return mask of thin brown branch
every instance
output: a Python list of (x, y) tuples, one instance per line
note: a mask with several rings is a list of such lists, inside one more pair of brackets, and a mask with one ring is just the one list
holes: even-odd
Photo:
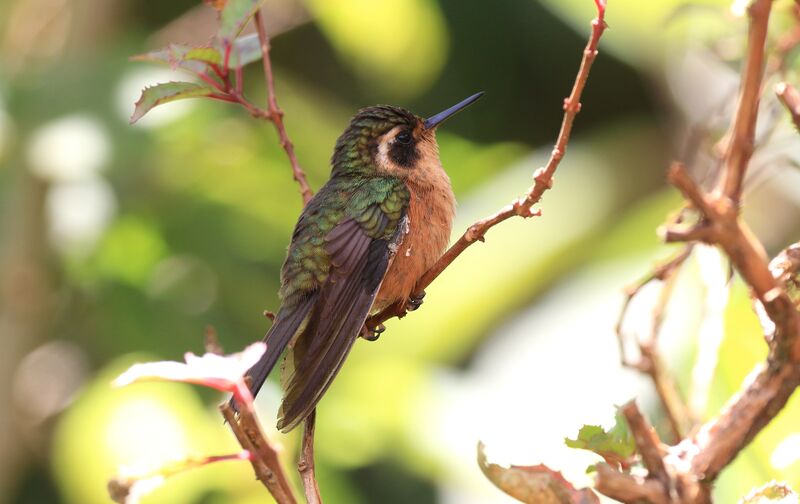
[(740, 94), (736, 111), (728, 138), (728, 144), (724, 159), (724, 165), (718, 185), (717, 190), (730, 198), (735, 206), (739, 205), (743, 183), (749, 161), (753, 153), (756, 123), (757, 119), (765, 64), (765, 46), (768, 26), (773, 0), (754, 0), (748, 9), (750, 20), (748, 40), (748, 50), (742, 76)]
[[(584, 50), (579, 70), (570, 94), (563, 102), (564, 114), (561, 127), (553, 150), (547, 164), (534, 172), (534, 184), (521, 196), (492, 215), (474, 223), (466, 231), (420, 279), (415, 286), (414, 293), (419, 295), (462, 253), (477, 241), (483, 241), (486, 233), (494, 226), (512, 217), (517, 216), (525, 218), (540, 214), (531, 208), (540, 201), (544, 193), (553, 186), (553, 176), (566, 152), (574, 121), (581, 108), (581, 98), (593, 63), (597, 57), (599, 41), (606, 27), (605, 18), (605, 0), (594, 0), (597, 7), (597, 17), (591, 21), (592, 32)], [(391, 305), (367, 320), (366, 324), (367, 328), (375, 328), (388, 319), (395, 317), (403, 317), (406, 313), (406, 302), (402, 301)]]
[[(695, 228), (688, 230), (668, 230), (666, 239), (684, 236), (690, 239), (701, 239), (709, 243), (720, 245), (728, 256), (732, 264), (752, 290), (754, 295), (763, 305), (772, 320), (784, 325), (784, 334), (792, 334), (800, 320), (800, 316), (795, 310), (787, 311), (785, 308), (792, 305), (780, 282), (770, 272), (763, 246), (738, 216), (738, 212), (728, 197), (716, 193), (710, 196), (706, 195), (694, 182), (681, 164), (675, 163), (669, 173), (669, 180), (696, 206), (701, 207), (705, 221)], [(797, 358), (800, 358), (800, 348), (798, 348)]]
[(694, 183), (681, 165), (676, 164), (670, 172), (670, 180), (696, 205), (703, 205), (705, 224), (712, 242), (721, 246), (735, 268), (750, 287), (754, 295), (762, 304), (766, 313), (775, 326), (774, 334), (771, 340), (771, 357), (767, 365), (762, 367), (740, 395), (734, 397), (719, 417), (706, 424), (694, 438), (700, 452), (692, 459), (692, 468), (695, 475), (701, 475), (704, 481), (712, 482), (720, 472), (781, 409), (800, 381), (800, 372), (796, 363), (800, 360), (800, 315), (785, 290), (782, 281), (774, 276), (768, 266), (762, 244), (756, 239), (739, 217), (729, 198), (722, 194), (705, 195)]
[(210, 324), (206, 326), (204, 337), (204, 348), (207, 353), (212, 353), (218, 355), (224, 355), (224, 351), (219, 341), (218, 335), (215, 327)]
[(255, 456), (251, 461), (256, 476), (269, 491), (278, 504), (296, 504), (297, 502), (280, 463), (276, 449), (272, 446), (262, 431), (254, 409), (252, 403), (240, 404), (240, 412), (238, 419), (228, 401), (219, 406), (221, 412), (241, 446)]
[(301, 455), (298, 464), (298, 470), (301, 476), (302, 481), (306, 498), (308, 504), (321, 504), (322, 501), (317, 481), (315, 475), (314, 450), (314, 436), (316, 411), (315, 408), (305, 420), (302, 444)]
[(800, 92), (793, 86), (785, 82), (781, 82), (776, 85), (775, 90), (776, 94), (791, 115), (792, 120), (796, 127), (800, 130)]
[[(650, 273), (636, 283), (625, 288), (626, 296), (615, 328), (619, 347), (621, 366), (637, 370), (649, 376), (655, 387), (668, 421), (675, 442), (682, 440), (684, 427), (689, 423), (688, 409), (681, 399), (674, 381), (664, 368), (657, 350), (657, 340), (664, 317), (666, 306), (670, 298), (676, 275), (693, 250), (693, 244), (688, 244), (676, 255), (663, 263), (656, 265)], [(631, 302), (645, 286), (655, 281), (659, 281), (663, 283), (658, 300), (653, 310), (650, 334), (646, 339), (636, 338), (640, 357), (636, 359), (629, 356), (626, 348), (623, 327)]]
[(257, 9), (254, 20), (260, 43), (264, 73), (267, 86), (268, 103), (270, 118), (278, 133), (281, 145), (286, 153), (291, 165), (294, 179), (299, 184), (304, 206), (312, 198), (313, 192), (308, 184), (306, 176), (297, 159), (293, 144), (289, 138), (283, 123), (283, 112), (278, 105), (275, 91), (273, 74), (270, 55), (270, 41), (263, 22), (261, 11)]
[(665, 493), (669, 495), (670, 479), (664, 464), (663, 458), (666, 453), (659, 438), (654, 429), (641, 413), (634, 401), (630, 401), (621, 407), (621, 411), (624, 416), (633, 435), (636, 444), (637, 450), (641, 456), (643, 464), (648, 471), (650, 477), (660, 482)]
[[(753, 150), (754, 135), (763, 76), (765, 40), (772, 0), (754, 0), (749, 8), (750, 20), (749, 43), (738, 106), (728, 137), (728, 143), (718, 183), (713, 193), (707, 193), (691, 178), (683, 164), (674, 163), (668, 173), (669, 179), (700, 214), (698, 222), (690, 227), (671, 225), (667, 227), (665, 236), (668, 241), (701, 241), (720, 246), (764, 310), (769, 318), (764, 330), (771, 332), (769, 360), (755, 370), (739, 394), (732, 398), (718, 417), (708, 422), (692, 437), (672, 448), (669, 457), (674, 488), (682, 502), (709, 502), (709, 489), (716, 477), (783, 407), (800, 382), (800, 315), (785, 290), (785, 268), (775, 266), (770, 270), (763, 246), (753, 235), (739, 216), (742, 185)], [(642, 446), (655, 445), (640, 434), (636, 439), (648, 470), (661, 473), (665, 458), (654, 450), (642, 451)], [(632, 416), (628, 423), (636, 424)]]
[(657, 481), (619, 472), (606, 463), (601, 463), (596, 465), (597, 471), (595, 490), (611, 498), (624, 503), (638, 504), (644, 502), (655, 504), (670, 504), (670, 499), (664, 492), (662, 485)]

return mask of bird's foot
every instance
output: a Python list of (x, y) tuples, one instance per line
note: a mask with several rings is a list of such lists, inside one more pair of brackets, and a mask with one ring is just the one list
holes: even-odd
[(366, 323), (362, 328), (360, 335), (362, 338), (368, 341), (376, 341), (385, 330), (385, 327), (382, 323), (370, 328)]
[(412, 294), (409, 298), (406, 303), (406, 311), (414, 311), (418, 309), (423, 303), (424, 298), (426, 294), (425, 291), (423, 291), (417, 294)]

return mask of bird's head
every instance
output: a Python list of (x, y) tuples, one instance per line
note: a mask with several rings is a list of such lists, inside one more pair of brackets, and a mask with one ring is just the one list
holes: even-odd
[(437, 127), (450, 117), (479, 99), (483, 92), (474, 95), (447, 109), (427, 119), (422, 118), (400, 107), (381, 105), (364, 108), (355, 115), (347, 128), (337, 141), (333, 157), (333, 174), (356, 173), (368, 175), (377, 174), (391, 175), (402, 179), (424, 177), (425, 172), (441, 168), (435, 134)]

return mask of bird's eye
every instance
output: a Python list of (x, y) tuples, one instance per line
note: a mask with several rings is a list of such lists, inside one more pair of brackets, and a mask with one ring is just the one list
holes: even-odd
[(411, 141), (412, 137), (410, 132), (408, 131), (401, 131), (396, 137), (396, 141), (402, 144), (409, 144)]

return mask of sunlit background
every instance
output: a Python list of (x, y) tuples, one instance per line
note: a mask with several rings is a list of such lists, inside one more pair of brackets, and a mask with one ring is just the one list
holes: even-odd
[[(5, 0), (0, 3), (0, 468), (0, 503), (109, 503), (105, 483), (123, 467), (155, 467), (188, 455), (232, 453), (237, 447), (215, 408), (221, 396), (189, 385), (151, 384), (112, 390), (109, 382), (135, 360), (180, 359), (185, 351), (201, 352), (204, 327), (213, 324), (226, 351), (237, 351), (266, 332), (263, 310), (277, 308), (278, 271), (302, 202), (271, 125), (259, 122), (231, 104), (188, 100), (155, 110), (134, 127), (127, 122), (142, 86), (185, 77), (152, 65), (127, 61), (129, 56), (174, 42), (203, 43), (214, 31), (214, 11), (193, 0)], [(668, 431), (650, 382), (621, 366), (613, 329), (623, 297), (620, 289), (673, 250), (660, 244), (655, 229), (681, 200), (663, 181), (668, 160), (693, 150), (700, 175), (714, 141), (723, 133), (735, 94), (747, 23), (730, 0), (678, 1), (609, 0), (608, 25), (569, 150), (537, 219), (505, 222), (465, 254), (430, 287), (423, 308), (400, 321), (392, 320), (378, 343), (359, 342), (318, 410), (317, 449), (319, 482), (326, 503), (471, 503), (511, 502), (483, 477), (476, 462), (476, 442), (484, 440), (492, 461), (550, 465), (581, 487), (592, 484), (586, 468), (600, 458), (563, 445), (585, 423), (611, 424), (615, 406), (636, 396), (666, 438)], [(460, 201), (455, 233), (521, 194), (550, 151), (594, 12), (592, 0), (269, 0), (265, 5), (279, 95), (289, 133), (315, 190), (326, 180), (333, 143), (357, 108), (377, 103), (398, 104), (427, 116), (481, 89), (484, 99), (439, 132), (440, 153)], [(713, 250), (699, 250), (680, 277), (662, 336), (665, 359), (702, 419), (714, 415), (766, 350), (744, 286), (725, 287), (727, 267)], [(747, 206), (749, 220), (772, 254), (797, 239), (800, 231), (800, 147), (785, 115), (770, 98), (765, 103)], [(719, 479), (718, 502), (730, 503), (772, 478), (800, 484), (800, 403), (795, 399)], [(145, 498), (144, 503), (257, 503), (269, 499), (245, 462), (229, 462), (177, 476)], [(632, 308), (628, 333), (645, 333), (657, 290), (647, 290)], [(771, 41), (795, 24), (788, 0), (776, 1)], [(263, 419), (271, 430), (281, 392), (273, 384), (258, 398)], [(257, 103), (265, 99), (261, 69), (253, 64), (246, 70), (246, 93)], [(720, 355), (719, 365), (693, 372), (699, 341)], [(288, 462), (296, 456), (297, 433), (276, 437)], [(790, 58), (787, 76), (796, 84), (797, 66)]]

